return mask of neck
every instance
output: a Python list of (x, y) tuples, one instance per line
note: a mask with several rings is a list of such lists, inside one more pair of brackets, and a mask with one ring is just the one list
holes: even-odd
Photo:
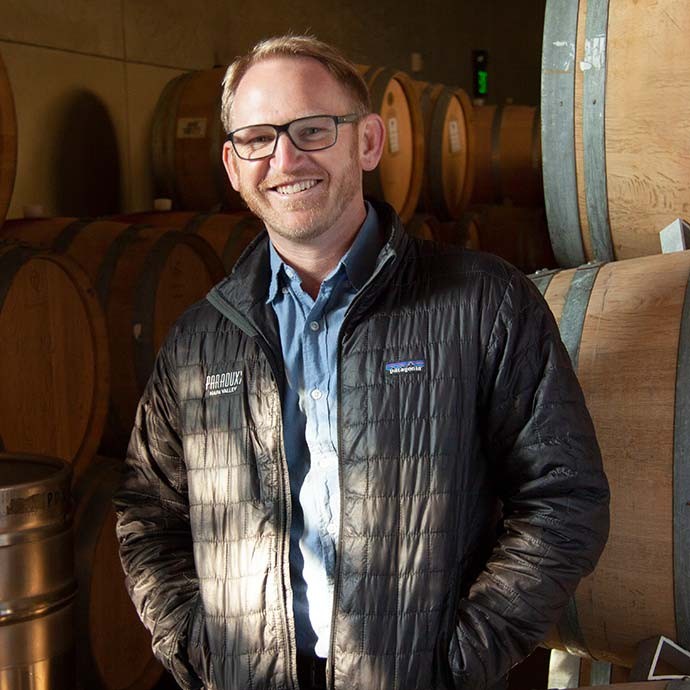
[(304, 290), (315, 300), (323, 280), (333, 271), (352, 244), (366, 217), (366, 209), (362, 203), (362, 209), (357, 220), (349, 225), (348, 229), (338, 228), (333, 228), (306, 242), (300, 242), (275, 233), (269, 229), (269, 236), (276, 250), (284, 262), (293, 268), (299, 276)]

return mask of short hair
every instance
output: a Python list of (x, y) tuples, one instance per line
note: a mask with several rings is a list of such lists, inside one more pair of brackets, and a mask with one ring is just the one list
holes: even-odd
[(301, 57), (312, 58), (320, 62), (353, 97), (357, 114), (363, 116), (371, 112), (371, 102), (367, 86), (354, 64), (334, 48), (310, 35), (297, 35), (287, 34), (266, 39), (258, 43), (246, 54), (238, 58), (228, 67), (223, 82), (221, 109), (221, 119), (226, 132), (231, 131), (231, 111), (236, 91), (242, 79), (251, 67), (261, 61), (276, 57)]

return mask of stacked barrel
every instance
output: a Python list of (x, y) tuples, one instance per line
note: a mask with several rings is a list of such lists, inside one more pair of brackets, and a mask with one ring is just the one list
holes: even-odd
[[(690, 252), (661, 253), (659, 232), (678, 218), (687, 218), (690, 207), (690, 160), (687, 130), (690, 113), (690, 84), (681, 57), (687, 53), (686, 31), (690, 24), (690, 6), (682, 1), (598, 2), (547, 0), (544, 26), (541, 115), (544, 196), (550, 236), (557, 263), (565, 270), (542, 271), (531, 276), (553, 312), (583, 388), (596, 429), (611, 489), (611, 529), (608, 543), (595, 572), (580, 585), (561, 622), (550, 634), (549, 644), (582, 657), (631, 668), (638, 660), (642, 641), (661, 635), (690, 650), (690, 592), (687, 575), (690, 558), (690, 487), (687, 412), (690, 401)], [(688, 246), (680, 223), (676, 223), (677, 247)]]
[[(19, 452), (62, 458), (74, 472), (76, 576), (79, 587), (74, 606), (77, 636), (76, 679), (80, 688), (151, 688), (163, 670), (153, 659), (149, 637), (141, 626), (125, 590), (124, 579), (118, 561), (111, 498), (119, 476), (136, 405), (153, 365), (155, 354), (171, 324), (186, 307), (200, 299), (225, 274), (221, 260), (202, 237), (167, 228), (113, 222), (67, 219), (6, 221), (0, 236), (0, 343), (3, 353), (0, 365), (3, 393), (0, 397), (0, 434), (5, 451), (21, 459)], [(94, 457), (99, 447), (120, 460), (110, 462)]]
[[(152, 655), (150, 634), (141, 626), (127, 593), (119, 561), (111, 497), (120, 479), (128, 437), (134, 422), (135, 407), (152, 369), (155, 354), (175, 319), (220, 280), (260, 227), (252, 216), (168, 217), (164, 223), (67, 218), (4, 220), (12, 191), (16, 164), (16, 127), (10, 84), (0, 61), (0, 350), (0, 381), (0, 529), (3, 551), (0, 634), (0, 685), (43, 687), (112, 690), (153, 688), (162, 676), (162, 668)], [(32, 509), (16, 513), (18, 503), (26, 494)]]
[[(246, 246), (262, 228), (251, 214), (150, 213), (130, 218), (31, 218), (5, 221), (15, 176), (17, 140), (15, 115), (9, 80), (0, 61), (0, 377), (0, 534), (3, 550), (0, 599), (0, 687), (50, 687), (59, 690), (150, 690), (162, 679), (162, 668), (153, 656), (150, 635), (141, 625), (128, 595), (119, 561), (112, 496), (119, 482), (137, 404), (153, 368), (155, 356), (176, 318), (225, 276)], [(177, 82), (163, 94), (185, 107)], [(188, 178), (180, 186), (194, 198), (195, 190)], [(185, 136), (189, 151), (194, 155), (195, 136)], [(33, 508), (15, 514), (18, 500)], [(188, 122), (182, 134), (195, 133), (194, 125)], [(195, 199), (205, 209), (209, 198)]]

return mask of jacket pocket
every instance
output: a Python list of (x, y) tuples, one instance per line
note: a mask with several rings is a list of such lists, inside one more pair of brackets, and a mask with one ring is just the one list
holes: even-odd
[(189, 624), (188, 645), (187, 653), (190, 665), (202, 682), (206, 690), (211, 690), (216, 687), (213, 681), (213, 668), (208, 636), (206, 628), (206, 619), (200, 594), (191, 615)]
[(432, 675), (432, 687), (438, 690), (452, 690), (457, 687), (451, 666), (450, 657), (452, 650), (452, 645), (456, 643), (456, 619), (457, 609), (460, 593), (460, 579), (461, 564), (457, 563), (449, 584), (444, 603), (444, 609), (440, 624), (435, 647)]

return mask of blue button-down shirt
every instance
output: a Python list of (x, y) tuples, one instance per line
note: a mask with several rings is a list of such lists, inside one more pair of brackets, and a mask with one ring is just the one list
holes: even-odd
[(282, 261), (271, 243), (270, 247), (271, 279), (268, 298), (277, 316), (287, 381), (283, 403), (284, 439), (290, 479), (293, 510), (290, 537), (290, 562), (297, 644), (301, 652), (327, 657), (330, 640), (336, 554), (340, 524), (340, 501), (338, 455), (338, 371), (337, 354), (339, 334), (345, 314), (357, 293), (373, 274), (382, 244), (375, 210), (367, 203), (367, 217), (355, 240), (338, 265), (321, 284), (316, 300), (303, 290), (297, 272)]

